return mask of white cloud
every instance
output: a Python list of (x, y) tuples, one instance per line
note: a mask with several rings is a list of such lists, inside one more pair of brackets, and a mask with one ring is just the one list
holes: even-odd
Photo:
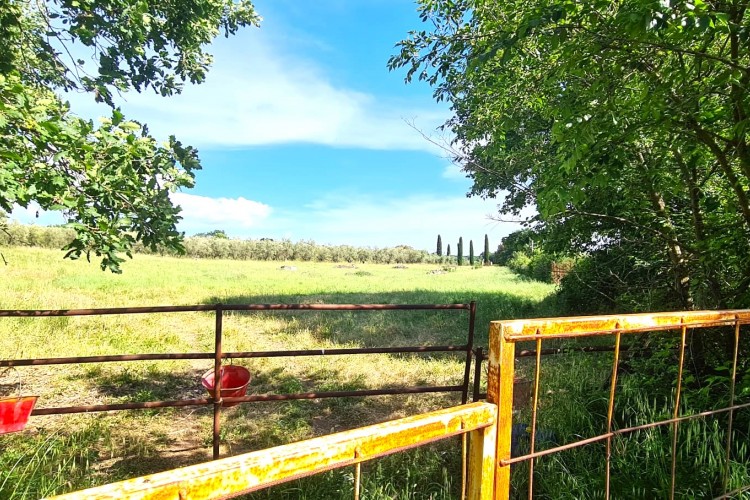
[[(258, 30), (245, 30), (230, 39), (217, 39), (210, 49), (216, 57), (205, 83), (195, 86), (189, 84), (181, 95), (163, 98), (147, 91), (142, 94), (131, 92), (124, 96), (123, 110), (128, 117), (147, 123), (154, 134), (163, 139), (174, 133), (181, 141), (200, 146), (245, 146), (290, 143), (310, 143), (341, 147), (438, 151), (408, 121), (428, 134), (447, 118), (449, 112), (429, 101), (420, 106), (336, 85), (314, 62), (285, 53), (283, 47), (273, 43)], [(89, 117), (107, 113), (106, 109), (92, 104), (89, 96), (67, 95), (75, 111)]]
[(177, 192), (171, 195), (172, 202), (181, 207), (183, 220), (180, 224), (180, 229), (190, 234), (218, 229), (223, 229), (233, 233), (243, 233), (249, 229), (257, 226), (271, 215), (272, 211), (270, 206), (256, 201), (248, 200), (242, 197), (236, 198), (213, 198)]

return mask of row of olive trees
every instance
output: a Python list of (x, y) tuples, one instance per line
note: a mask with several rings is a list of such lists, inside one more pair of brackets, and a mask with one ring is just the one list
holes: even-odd
[(439, 263), (440, 259), (426, 252), (402, 245), (390, 248), (369, 248), (346, 245), (321, 245), (311, 241), (272, 240), (268, 239), (254, 240), (243, 240), (218, 238), (192, 237), (185, 240), (186, 255), (191, 257), (245, 260), (338, 262), (357, 263), (409, 264), (418, 263)]
[[(435, 255), (403, 245), (390, 248), (367, 248), (344, 245), (321, 245), (311, 241), (272, 240), (268, 239), (252, 240), (229, 239), (221, 236), (189, 237), (184, 240), (185, 256), (195, 258), (247, 260), (335, 262), (360, 263), (404, 264), (425, 263), (442, 263), (443, 259)], [(9, 224), (0, 234), (0, 245), (25, 246), (59, 249), (68, 244), (75, 236), (74, 230), (62, 227), (53, 227), (13, 224)], [(133, 250), (138, 253), (156, 253), (137, 243)], [(167, 255), (176, 255), (173, 251), (163, 250), (157, 253)]]

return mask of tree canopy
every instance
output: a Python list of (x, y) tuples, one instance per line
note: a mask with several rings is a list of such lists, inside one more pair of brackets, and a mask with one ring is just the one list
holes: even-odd
[(417, 78), (433, 84), (435, 99), (449, 101), (454, 116), (444, 125), (454, 134), (453, 155), (473, 180), (472, 194), (492, 198), (508, 191), (500, 212), (518, 215), (524, 207), (535, 206), (548, 245), (573, 251), (593, 252), (626, 246), (636, 263), (659, 271), (648, 275), (653, 285), (671, 288), (677, 304), (685, 308), (750, 305), (750, 145), (749, 141), (750, 23), (746, 2), (621, 0), (570, 1), (421, 0), (420, 15), (431, 29), (412, 32), (389, 63), (391, 68), (408, 67), (407, 80)]
[[(176, 230), (180, 209), (170, 202), (169, 192), (193, 186), (194, 171), (201, 167), (196, 150), (172, 137), (163, 145), (150, 135), (146, 125), (126, 118), (116, 105), (119, 94), (128, 91), (153, 91), (165, 97), (181, 91), (184, 82), (202, 83), (212, 60), (204, 47), (222, 32), (228, 37), (242, 27), (259, 24), (259, 18), (249, 0), (175, 0), (167, 2), (152, 0), (12, 0), (0, 3), (0, 209), (9, 212), (16, 206), (27, 207), (34, 201), (44, 210), (61, 210), (77, 236), (66, 248), (68, 257), (100, 255), (102, 268), (118, 272), (123, 253), (129, 256), (136, 240), (153, 249), (159, 246), (180, 250), (182, 235)], [(61, 92), (81, 91), (112, 107), (111, 115), (97, 124), (74, 115)]]

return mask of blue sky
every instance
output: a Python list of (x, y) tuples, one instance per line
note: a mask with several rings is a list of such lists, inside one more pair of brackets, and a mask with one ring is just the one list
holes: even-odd
[[(159, 139), (171, 134), (199, 149), (204, 169), (197, 173), (195, 189), (175, 194), (173, 200), (184, 208), (181, 228), (187, 235), (220, 228), (236, 238), (281, 238), (314, 240), (319, 243), (381, 247), (405, 244), (434, 252), (436, 235), (441, 234), (445, 245), (462, 237), (480, 242), (487, 232), (493, 247), (518, 225), (490, 221), (498, 202), (465, 197), (471, 183), (417, 129), (439, 141), (445, 138), (435, 129), (451, 115), (447, 105), (433, 102), (431, 87), (423, 83), (404, 84), (405, 71), (388, 72), (386, 65), (396, 43), (414, 29), (422, 29), (415, 4), (404, 0), (320, 0), (312, 3), (292, 0), (261, 0), (254, 2), (263, 19), (260, 29), (248, 28), (231, 38), (218, 38), (209, 49), (215, 61), (204, 85), (187, 87), (181, 95), (170, 98), (134, 93), (125, 94), (121, 106), (127, 117), (145, 122)], [(91, 117), (105, 113), (85, 96), (70, 96), (74, 112)], [(28, 223), (30, 211), (16, 210), (12, 217)], [(44, 214), (36, 223), (57, 222), (53, 214)]]

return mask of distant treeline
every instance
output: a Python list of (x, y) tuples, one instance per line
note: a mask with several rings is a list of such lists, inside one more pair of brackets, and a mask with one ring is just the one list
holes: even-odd
[[(396, 264), (435, 263), (445, 263), (449, 259), (403, 245), (390, 248), (367, 248), (344, 245), (321, 245), (311, 241), (300, 241), (261, 239), (253, 240), (229, 239), (225, 237), (200, 237), (186, 237), (184, 241), (185, 253), (181, 256), (192, 258), (245, 260), (284, 261), (346, 262)], [(36, 226), (32, 225), (9, 224), (4, 231), (0, 231), (0, 245), (38, 247), (54, 249), (62, 249), (74, 236), (73, 230), (63, 227)], [(136, 253), (178, 256), (173, 252), (154, 252), (137, 244), (134, 248)]]

